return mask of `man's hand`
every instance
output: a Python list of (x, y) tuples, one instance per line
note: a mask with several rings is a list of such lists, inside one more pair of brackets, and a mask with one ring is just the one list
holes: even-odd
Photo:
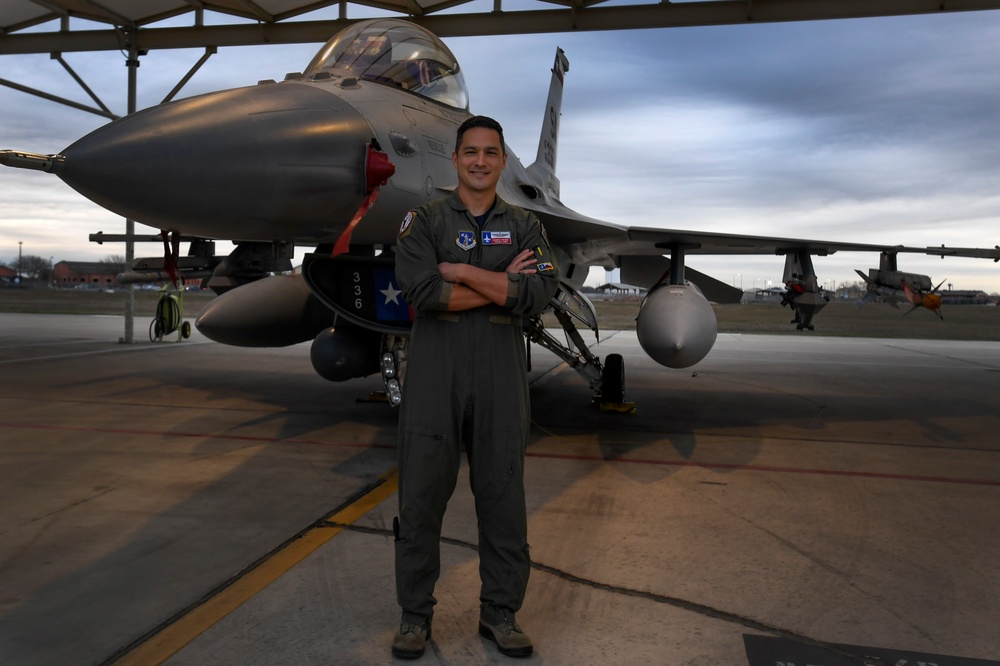
[(526, 249), (513, 258), (503, 272), (493, 272), (467, 264), (446, 262), (439, 263), (438, 270), (444, 280), (455, 284), (449, 303), (449, 310), (465, 310), (492, 302), (502, 306), (506, 303), (508, 295), (508, 274), (536, 274), (534, 266), (537, 262), (532, 249)]
[(530, 249), (526, 249), (516, 256), (505, 269), (505, 273), (516, 273), (533, 274), (537, 272), (532, 266), (538, 262), (534, 256), (534, 252)]

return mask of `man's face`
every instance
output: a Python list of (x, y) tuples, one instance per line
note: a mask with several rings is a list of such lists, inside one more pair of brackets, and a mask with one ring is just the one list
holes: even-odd
[(453, 153), (453, 160), (457, 173), (460, 186), (474, 192), (486, 192), (495, 190), (502, 170), (506, 163), (506, 156), (503, 151), (499, 133), (492, 129), (477, 127), (465, 131), (457, 153)]

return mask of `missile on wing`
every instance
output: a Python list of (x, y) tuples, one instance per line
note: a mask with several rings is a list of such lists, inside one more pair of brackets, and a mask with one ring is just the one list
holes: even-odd
[(230, 290), (217, 297), (204, 307), (195, 322), (198, 330), (208, 338), (224, 344), (247, 347), (277, 347), (293, 345), (313, 338), (321, 331), (334, 323), (335, 315), (315, 297), (301, 276), (270, 276)]
[(934, 287), (929, 276), (893, 270), (871, 268), (866, 276), (861, 270), (854, 271), (865, 281), (867, 293), (855, 303), (857, 308), (881, 298), (898, 310), (898, 302), (908, 301), (913, 306), (905, 314), (912, 312), (916, 309), (923, 307), (934, 313), (938, 318), (943, 319), (940, 309), (942, 302), (939, 292), (944, 280)]
[(636, 330), (640, 345), (649, 356), (662, 365), (672, 368), (684, 368), (692, 366), (704, 358), (713, 346), (717, 337), (717, 321), (715, 313), (710, 304), (696, 287), (689, 284), (664, 284), (651, 291), (642, 303), (637, 318)]
[(913, 289), (924, 291), (931, 291), (933, 287), (929, 276), (894, 270), (887, 270), (871, 268), (866, 275), (859, 270), (854, 270), (868, 286), (885, 288), (891, 290), (902, 291), (906, 285)]
[(380, 353), (382, 335), (354, 326), (341, 324), (334, 328), (328, 328), (316, 335), (311, 347), (310, 356), (314, 368), (319, 375), (330, 381), (344, 381), (381, 372)]

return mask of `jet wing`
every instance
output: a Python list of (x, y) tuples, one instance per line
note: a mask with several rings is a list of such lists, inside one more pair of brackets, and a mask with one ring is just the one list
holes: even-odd
[(1000, 246), (993, 248), (955, 248), (944, 246), (913, 247), (894, 245), (722, 233), (648, 227), (628, 227), (583, 216), (560, 204), (533, 205), (529, 202), (518, 202), (521, 206), (534, 212), (544, 223), (552, 241), (568, 250), (577, 263), (613, 268), (618, 263), (614, 257), (660, 255), (669, 254), (674, 247), (680, 246), (686, 255), (784, 255), (794, 251), (805, 251), (814, 256), (827, 256), (839, 252), (905, 253), (991, 259), (1000, 263)]
[[(574, 263), (585, 266), (600, 266), (606, 269), (622, 268), (622, 281), (641, 286), (651, 286), (663, 278), (670, 265), (669, 257), (679, 248), (684, 255), (786, 255), (796, 253), (807, 253), (814, 256), (827, 256), (839, 252), (906, 253), (993, 259), (1000, 262), (1000, 245), (993, 249), (985, 248), (914, 247), (905, 246), (720, 233), (646, 227), (627, 227), (583, 216), (557, 202), (517, 201), (519, 205), (534, 212), (545, 225), (551, 241), (568, 253)], [(710, 301), (722, 303), (740, 302), (743, 292), (688, 267), (684, 270), (686, 278), (696, 284)]]
[(650, 245), (667, 251), (676, 244), (684, 245), (687, 254), (739, 255), (754, 254), (786, 254), (791, 251), (806, 250), (812, 255), (825, 256), (839, 252), (873, 252), (908, 253), (979, 258), (990, 258), (1000, 262), (1000, 245), (993, 249), (982, 248), (914, 247), (899, 245), (874, 244), (778, 237), (743, 235), (663, 229), (644, 227), (633, 227), (628, 230), (630, 242), (640, 247)]

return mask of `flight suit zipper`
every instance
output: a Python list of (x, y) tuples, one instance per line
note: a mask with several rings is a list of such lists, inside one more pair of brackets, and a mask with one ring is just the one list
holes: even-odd
[(492, 218), (492, 211), (486, 221), (481, 225), (479, 225), (473, 216), (473, 222), (476, 229), (477, 240), (474, 252), (474, 259), (476, 263), (472, 264), (478, 268), (482, 268), (482, 257), (483, 231), (487, 224)]

